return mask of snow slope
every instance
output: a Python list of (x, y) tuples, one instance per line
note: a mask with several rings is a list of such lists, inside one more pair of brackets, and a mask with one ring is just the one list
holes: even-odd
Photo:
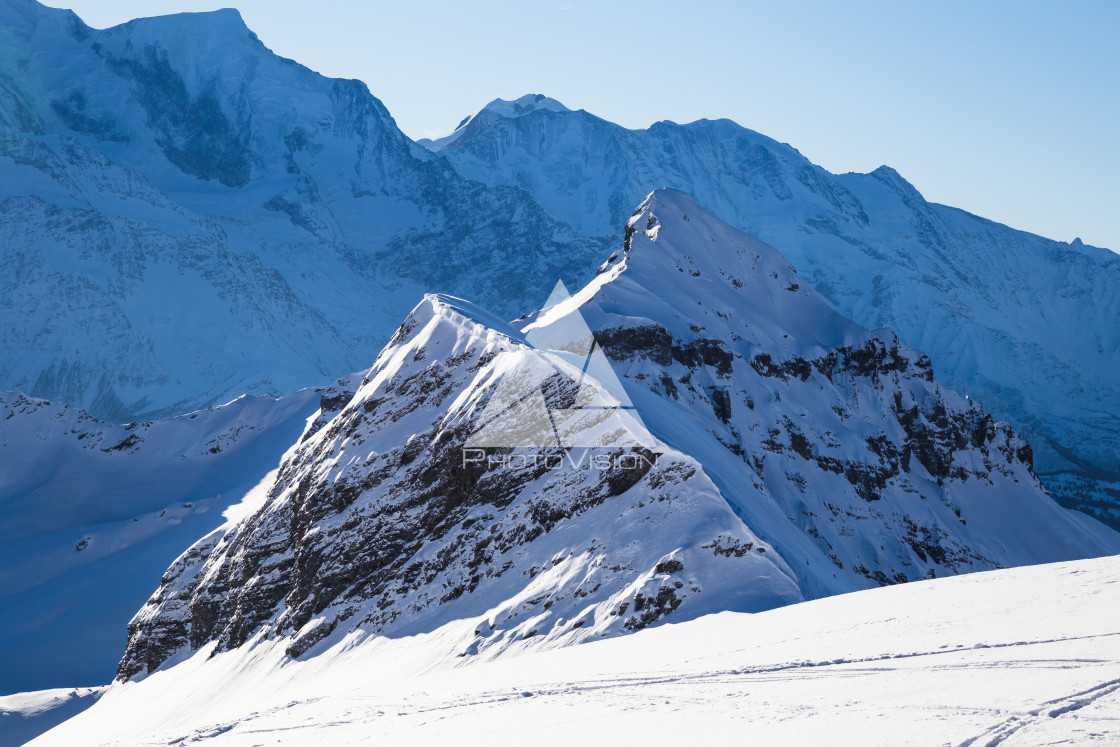
[(0, 387), (67, 402), (110, 421), (175, 414), (230, 400), (243, 393), (279, 394), (329, 382), (342, 371), (358, 370), (376, 355), (400, 320), (427, 290), (468, 293), (507, 314), (521, 313), (520, 298), (544, 298), (549, 290), (536, 278), (562, 275), (572, 256), (596, 256), (602, 248), (549, 216), (523, 190), (472, 183), (402, 134), (384, 107), (359, 81), (328, 79), (269, 51), (232, 10), (141, 19), (106, 30), (92, 30), (71, 12), (44, 7), (33, 0), (1, 0), (0, 9), (0, 279)]
[(1120, 558), (1112, 558), (1003, 570), (858, 592), (755, 614), (723, 613), (566, 649), (432, 670), (425, 657), (439, 635), (341, 642), (326, 654), (304, 662), (287, 661), (279, 645), (208, 655), (208, 651), (140, 683), (115, 684), (96, 705), (32, 744), (357, 744), (490, 744), (529, 740), (542, 745), (718, 742), (732, 738), (767, 744), (857, 743), (870, 745), (1115, 743), (1120, 740), (1120, 629), (1112, 612), (1120, 606)]
[(884, 166), (871, 173), (834, 175), (811, 163), (794, 148), (728, 121), (658, 122), (643, 130), (628, 130), (587, 113), (556, 106), (516, 110), (500, 102), (459, 127), (455, 139), (431, 145), (467, 177), (493, 185), (515, 185), (530, 192), (552, 214), (589, 236), (617, 235), (632, 206), (653, 188), (680, 188), (722, 219), (781, 249), (806, 279), (844, 314), (869, 328), (890, 327), (908, 344), (929, 353), (942, 380), (1016, 426), (1033, 443), (1037, 465), (1053, 494), (1090, 512), (1119, 522), (1113, 484), (1120, 480), (1120, 257), (1108, 250), (1036, 237), (949, 207), (929, 203), (895, 171)]
[(159, 421), (118, 425), (104, 423), (76, 408), (9, 393), (0, 393), (0, 660), (0, 694), (43, 688), (99, 685), (111, 680), (130, 616), (158, 584), (163, 569), (189, 544), (223, 522), (222, 514), (275, 469), (319, 405), (319, 392), (307, 390), (276, 400), (269, 397), (243, 397), (224, 406)]
[(361, 382), (340, 382), (336, 415), (319, 419), (241, 517), (200, 540), (171, 564), (159, 588), (132, 621), (118, 679), (141, 679), (206, 649), (221, 651), (281, 645), (290, 659), (313, 659), (341, 641), (438, 633), (431, 663), (561, 646), (724, 610), (753, 612), (854, 589), (979, 570), (1120, 552), (1120, 534), (1050, 501), (1030, 467), (1030, 449), (1009, 427), (935, 383), (926, 357), (906, 348), (887, 330), (869, 332), (841, 316), (817, 293), (799, 285), (796, 273), (777, 251), (721, 222), (680, 192), (659, 189), (635, 211), (626, 240), (589, 285), (569, 298), (559, 286), (545, 309), (510, 325), (467, 301), (432, 294), (409, 315)]
[(12, 695), (0, 695), (0, 747), (18, 747), (92, 705), (109, 687), (63, 688), (19, 693)]

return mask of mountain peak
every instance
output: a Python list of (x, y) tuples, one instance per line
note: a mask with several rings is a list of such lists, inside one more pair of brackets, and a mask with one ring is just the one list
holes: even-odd
[(649, 214), (658, 214), (677, 219), (687, 220), (687, 214), (690, 209), (694, 212), (708, 212), (697, 204), (692, 196), (680, 190), (663, 186), (651, 192), (633, 213), (626, 225), (632, 227), (640, 223), (641, 216)]
[[(246, 24), (239, 11), (233, 8), (224, 8), (210, 11), (186, 12), (137, 18), (100, 31), (98, 41), (103, 44), (113, 45), (112, 39), (134, 50), (143, 50), (150, 47), (167, 50), (175, 59), (190, 60), (203, 70), (225, 60), (227, 65), (240, 59), (245, 52), (254, 55), (264, 52), (271, 54), (252, 30)], [(129, 55), (125, 49), (116, 49), (117, 55)]]
[(842, 316), (801, 278), (780, 251), (714, 216), (684, 191), (662, 187), (650, 193), (628, 220), (622, 252), (615, 252), (599, 270), (596, 280), (573, 295), (573, 300), (530, 320), (532, 327), (547, 327), (580, 303), (619, 308), (623, 297), (630, 317), (651, 320), (677, 338), (689, 339), (701, 334), (721, 339), (737, 339), (779, 354), (814, 354), (822, 348), (832, 348), (864, 339), (869, 333)]
[(73, 11), (67, 9), (48, 7), (34, 0), (0, 0), (0, 25), (18, 37), (27, 40), (34, 34), (42, 31), (42, 27), (68, 29), (73, 36), (82, 36), (90, 30)]
[(477, 127), (485, 127), (500, 119), (511, 119), (526, 115), (536, 111), (547, 111), (564, 113), (572, 111), (558, 101), (542, 94), (526, 94), (514, 100), (494, 99), (476, 113), (464, 118), (452, 133), (443, 137), (434, 139), (421, 139), (416, 142), (432, 151), (437, 151), (457, 140), (466, 132)]
[(237, 8), (230, 7), (206, 11), (183, 12), (171, 14), (138, 18), (120, 25), (125, 26), (136, 24), (157, 24), (162, 28), (173, 27), (194, 30), (200, 28), (215, 31), (245, 31), (249, 30)]
[(224, 8), (211, 11), (177, 13), (135, 19), (106, 30), (105, 34), (124, 33), (133, 45), (152, 45), (165, 48), (175, 48), (185, 44), (195, 55), (204, 50), (210, 55), (216, 56), (231, 49), (227, 45), (249, 43), (251, 49), (258, 51), (264, 48), (256, 34), (247, 26), (238, 10), (233, 8)]
[(873, 171), (870, 175), (904, 197), (925, 201), (919, 191), (897, 171), (891, 167), (886, 165), (882, 165)]
[(434, 319), (450, 321), (456, 324), (469, 323), (514, 339), (521, 339), (521, 333), (502, 318), (469, 301), (449, 295), (436, 293), (428, 293), (406, 318), (402, 326), (423, 325)]
[(559, 112), (567, 112), (571, 111), (560, 102), (542, 94), (527, 94), (511, 101), (497, 98), (487, 104), (482, 111), (489, 111), (508, 118), (520, 116), (539, 110), (545, 110)]

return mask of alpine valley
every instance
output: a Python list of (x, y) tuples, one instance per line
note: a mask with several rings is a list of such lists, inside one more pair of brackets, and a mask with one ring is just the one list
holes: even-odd
[[(0, 1), (0, 744), (356, 743), (365, 739), (509, 741), (508, 729), (533, 729), (544, 743), (648, 737), (650, 708), (681, 712), (663, 728), (718, 738), (748, 703), (767, 739), (822, 739), (848, 719), (864, 719), (871, 743), (922, 743), (917, 721), (939, 741), (972, 744), (1074, 733), (1115, 740), (1120, 669), (1113, 580), (1120, 538), (1120, 257), (1103, 249), (1042, 239), (926, 200), (893, 169), (833, 176), (785, 145), (724, 120), (628, 130), (540, 95), (492, 102), (441, 139), (412, 142), (360, 81), (328, 79), (269, 51), (233, 10), (142, 19), (101, 31), (33, 0)], [(930, 692), (969, 694), (964, 707)]]

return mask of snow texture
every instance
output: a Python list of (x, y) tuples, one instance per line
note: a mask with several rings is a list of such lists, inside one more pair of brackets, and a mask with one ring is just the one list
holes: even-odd
[(1120, 629), (1112, 612), (1120, 606), (1120, 560), (1108, 558), (988, 572), (864, 591), (755, 614), (723, 613), (584, 645), (455, 667), (432, 667), (430, 657), (448, 631), (402, 639), (345, 640), (309, 661), (290, 662), (277, 644), (209, 656), (207, 649), (175, 668), (138, 683), (117, 684), (93, 707), (40, 738), (34, 745), (281, 744), (440, 744), (491, 745), (529, 740), (539, 745), (719, 743), (734, 739), (766, 744), (971, 745), (1113, 744), (1120, 740)]

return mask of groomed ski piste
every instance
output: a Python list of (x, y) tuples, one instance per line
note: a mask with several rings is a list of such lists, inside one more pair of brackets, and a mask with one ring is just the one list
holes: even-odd
[(756, 744), (976, 745), (1117, 744), (1120, 738), (1120, 556), (987, 572), (858, 592), (754, 614), (722, 613), (642, 631), (629, 636), (464, 666), (431, 665), (441, 637), (458, 635), (453, 623), (427, 635), (398, 639), (351, 637), (307, 662), (286, 660), (281, 646), (261, 644), (210, 656), (209, 649), (139, 682), (115, 685), (93, 707), (36, 740), (33, 745), (492, 744), (701, 744), (732, 737)]

